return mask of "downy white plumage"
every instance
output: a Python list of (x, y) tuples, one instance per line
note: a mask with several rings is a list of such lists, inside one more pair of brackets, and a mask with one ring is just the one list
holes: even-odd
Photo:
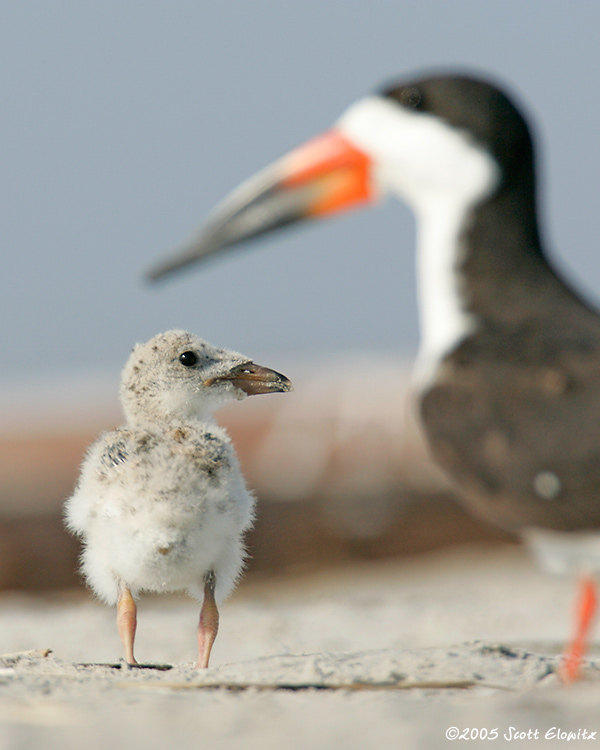
[(122, 373), (121, 399), (126, 421), (124, 427), (102, 434), (87, 453), (75, 493), (66, 503), (67, 527), (83, 540), (82, 570), (93, 591), (108, 604), (117, 604), (119, 630), (128, 664), (136, 664), (133, 652), (136, 624), (135, 598), (140, 591), (162, 592), (186, 590), (203, 601), (198, 633), (199, 647), (197, 667), (206, 667), (218, 626), (218, 604), (231, 592), (242, 569), (244, 558), (243, 533), (252, 525), (254, 499), (245, 484), (233, 446), (226, 432), (212, 421), (211, 412), (226, 401), (243, 399), (247, 395), (291, 390), (291, 382), (281, 374), (254, 364), (249, 358), (235, 352), (216, 348), (191, 333), (172, 329), (134, 348)]

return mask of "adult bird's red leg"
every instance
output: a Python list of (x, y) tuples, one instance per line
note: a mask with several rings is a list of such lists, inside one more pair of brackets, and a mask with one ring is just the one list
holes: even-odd
[(218, 631), (219, 621), (219, 614), (214, 595), (216, 581), (214, 573), (211, 570), (205, 577), (204, 598), (199, 619), (198, 632), (198, 660), (195, 668), (204, 668), (208, 667), (211, 650)]
[(131, 665), (138, 664), (134, 657), (134, 643), (137, 624), (137, 610), (135, 602), (130, 591), (125, 585), (121, 585), (119, 592), (119, 597), (117, 605), (117, 624), (119, 633), (124, 649), (126, 662)]
[(571, 683), (581, 678), (582, 659), (587, 649), (589, 634), (597, 607), (597, 601), (596, 582), (592, 575), (586, 575), (581, 579), (576, 616), (576, 630), (575, 635), (565, 654), (560, 674), (564, 683)]

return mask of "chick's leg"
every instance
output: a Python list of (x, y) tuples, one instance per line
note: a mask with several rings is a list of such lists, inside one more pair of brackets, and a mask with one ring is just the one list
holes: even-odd
[(219, 614), (214, 595), (216, 581), (214, 572), (209, 571), (204, 578), (204, 598), (199, 619), (198, 632), (198, 660), (196, 666), (198, 669), (208, 667), (211, 650), (218, 631), (219, 621)]
[(131, 665), (138, 664), (134, 657), (134, 643), (137, 624), (137, 610), (135, 602), (129, 589), (122, 583), (119, 590), (119, 596), (117, 606), (117, 624), (119, 633), (124, 649), (126, 662)]

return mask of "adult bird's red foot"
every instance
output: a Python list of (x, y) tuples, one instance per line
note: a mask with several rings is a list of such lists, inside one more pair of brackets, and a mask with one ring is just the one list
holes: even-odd
[(584, 576), (578, 634), (565, 661), (564, 679), (576, 679), (595, 608), (594, 585), (588, 575), (600, 570), (600, 316), (567, 285), (552, 266), (540, 241), (536, 205), (534, 152), (530, 129), (510, 97), (489, 82), (465, 76), (439, 75), (393, 84), (351, 106), (328, 133), (293, 151), (231, 194), (215, 212), (198, 238), (154, 269), (150, 276), (158, 278), (249, 239), (300, 220), (331, 215), (393, 193), (413, 208), (418, 222), (418, 275), (422, 342), (417, 362), (420, 414), (432, 456), (460, 488), (466, 505), (479, 515), (526, 538), (546, 566), (558, 572), (576, 571)]

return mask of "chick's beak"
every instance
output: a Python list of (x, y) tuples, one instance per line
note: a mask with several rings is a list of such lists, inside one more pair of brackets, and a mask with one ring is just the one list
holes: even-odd
[(205, 386), (218, 381), (227, 381), (248, 395), (254, 395), (279, 392), (288, 392), (294, 390), (291, 381), (283, 375), (273, 370), (256, 364), (251, 361), (235, 367), (225, 375), (206, 381)]

